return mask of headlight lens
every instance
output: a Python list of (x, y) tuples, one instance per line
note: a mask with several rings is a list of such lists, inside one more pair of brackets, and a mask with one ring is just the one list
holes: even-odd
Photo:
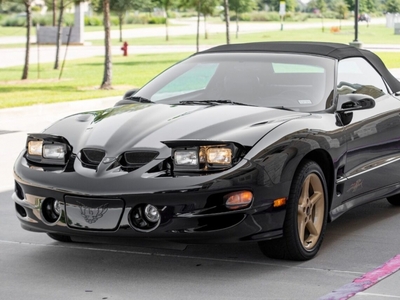
[(44, 158), (53, 159), (64, 159), (66, 153), (66, 149), (64, 145), (50, 144), (43, 146), (43, 156)]
[(174, 160), (176, 165), (189, 166), (197, 166), (198, 164), (198, 151), (194, 150), (176, 150), (174, 154)]
[(207, 157), (207, 161), (210, 165), (211, 164), (230, 165), (232, 161), (232, 150), (229, 148), (208, 148), (206, 151)]
[(28, 153), (29, 155), (42, 156), (43, 146), (43, 142), (42, 140), (38, 141), (37, 140), (33, 140), (28, 142)]

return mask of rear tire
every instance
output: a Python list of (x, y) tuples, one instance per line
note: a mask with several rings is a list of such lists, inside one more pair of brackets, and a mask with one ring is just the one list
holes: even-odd
[(273, 258), (302, 261), (312, 259), (318, 252), (322, 243), (326, 227), (328, 206), (326, 181), (323, 173), (319, 165), (312, 161), (304, 161), (298, 168), (293, 179), (286, 207), (286, 214), (283, 229), (283, 237), (271, 240), (259, 242), (259, 246), (262, 252), (267, 256)]
[(71, 243), (72, 241), (71, 237), (66, 235), (64, 235), (53, 233), (47, 233), (48, 236), (54, 240), (61, 242)]
[(397, 194), (389, 197), (387, 197), (387, 201), (394, 206), (400, 206), (400, 194)]

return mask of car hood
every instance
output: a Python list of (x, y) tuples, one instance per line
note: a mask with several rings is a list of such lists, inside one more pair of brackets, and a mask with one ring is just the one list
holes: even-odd
[(118, 155), (122, 152), (131, 149), (156, 149), (164, 156), (170, 155), (170, 151), (161, 141), (182, 140), (182, 139), (195, 140), (233, 141), (246, 146), (252, 146), (267, 133), (277, 126), (291, 119), (309, 115), (309, 113), (303, 113), (260, 107), (233, 105), (183, 105), (143, 104), (139, 103), (110, 108), (102, 111), (87, 112), (70, 116), (59, 121), (46, 129), (45, 133), (61, 136), (67, 139), (76, 153), (83, 148), (98, 148), (106, 150), (109, 156)]

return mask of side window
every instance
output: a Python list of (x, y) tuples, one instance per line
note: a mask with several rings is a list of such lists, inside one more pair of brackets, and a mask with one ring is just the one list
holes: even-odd
[[(198, 91), (206, 88), (210, 80), (214, 74), (218, 66), (218, 63), (201, 63), (197, 64), (190, 69), (173, 80), (166, 85), (160, 90), (152, 96), (151, 100), (155, 101), (192, 92)], [(196, 80), (192, 79), (196, 78)]]
[(365, 59), (357, 57), (358, 58), (349, 58), (340, 61), (338, 67), (338, 81), (337, 90), (339, 94), (344, 94), (355, 93), (366, 94), (376, 99), (386, 94), (387, 90), (386, 86), (382, 78), (370, 64)]

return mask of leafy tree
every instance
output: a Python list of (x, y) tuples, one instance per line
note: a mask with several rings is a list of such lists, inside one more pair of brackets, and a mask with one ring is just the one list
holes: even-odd
[(400, 11), (400, 0), (387, 0), (387, 2), (385, 4), (385, 8), (388, 13), (399, 13)]
[(152, 0), (153, 3), (164, 9), (166, 18), (166, 23), (165, 21), (166, 29), (166, 41), (169, 41), (168, 24), (169, 26), (168, 16), (168, 12), (170, 9), (175, 3), (175, 1), (173, 0)]
[(179, 4), (178, 5), (179, 8), (192, 8), (196, 10), (197, 12), (197, 22), (196, 43), (196, 47), (197, 51), (199, 51), (199, 47), (200, 27), (200, 23), (201, 13), (204, 17), (205, 39), (209, 38), (208, 37), (206, 21), (206, 17), (213, 14), (215, 7), (221, 2), (218, 0), (181, 0)]
[[(285, 0), (286, 6), (286, 11), (289, 12), (294, 12), (298, 6), (297, 1), (295, 0)], [(269, 3), (266, 4), (269, 4), (271, 8), (275, 11), (279, 11), (280, 5), (280, 0), (269, 0)]]
[(111, 89), (112, 87), (112, 63), (111, 56), (112, 58), (111, 51), (111, 41), (110, 30), (111, 26), (110, 21), (110, 0), (103, 0), (104, 27), (105, 37), (105, 57), (104, 72), (103, 79), (102, 83), (100, 87), (102, 89)]
[(322, 32), (324, 32), (324, 13), (325, 13), (327, 9), (327, 5), (325, 1), (326, 0), (316, 0), (315, 3), (317, 9), (319, 9), (321, 18), (322, 26)]
[(252, 0), (230, 0), (229, 4), (229, 8), (235, 12), (236, 20), (236, 38), (238, 38), (239, 28), (239, 14), (247, 12), (249, 12), (255, 9), (257, 4), (256, 1)]
[(59, 16), (57, 24), (57, 31), (56, 50), (56, 54), (54, 66), (54, 70), (59, 68), (59, 55), (62, 43), (62, 33), (64, 13), (65, 8), (73, 4), (77, 5), (78, 3), (86, 1), (84, 0), (68, 0), (70, 1), (59, 0)]
[(340, 29), (341, 27), (341, 20), (347, 18), (347, 15), (349, 11), (348, 9), (348, 5), (343, 1), (345, 0), (338, 0), (335, 4), (335, 10), (337, 13), (339, 17), (340, 23)]
[(141, 9), (147, 7), (149, 7), (151, 3), (150, 0), (143, 0), (139, 1), (133, 0), (115, 0), (110, 2), (110, 10), (115, 12), (117, 14), (119, 21), (120, 41), (121, 43), (123, 39), (122, 34), (122, 25), (123, 25), (126, 14), (129, 10), (136, 10)]

